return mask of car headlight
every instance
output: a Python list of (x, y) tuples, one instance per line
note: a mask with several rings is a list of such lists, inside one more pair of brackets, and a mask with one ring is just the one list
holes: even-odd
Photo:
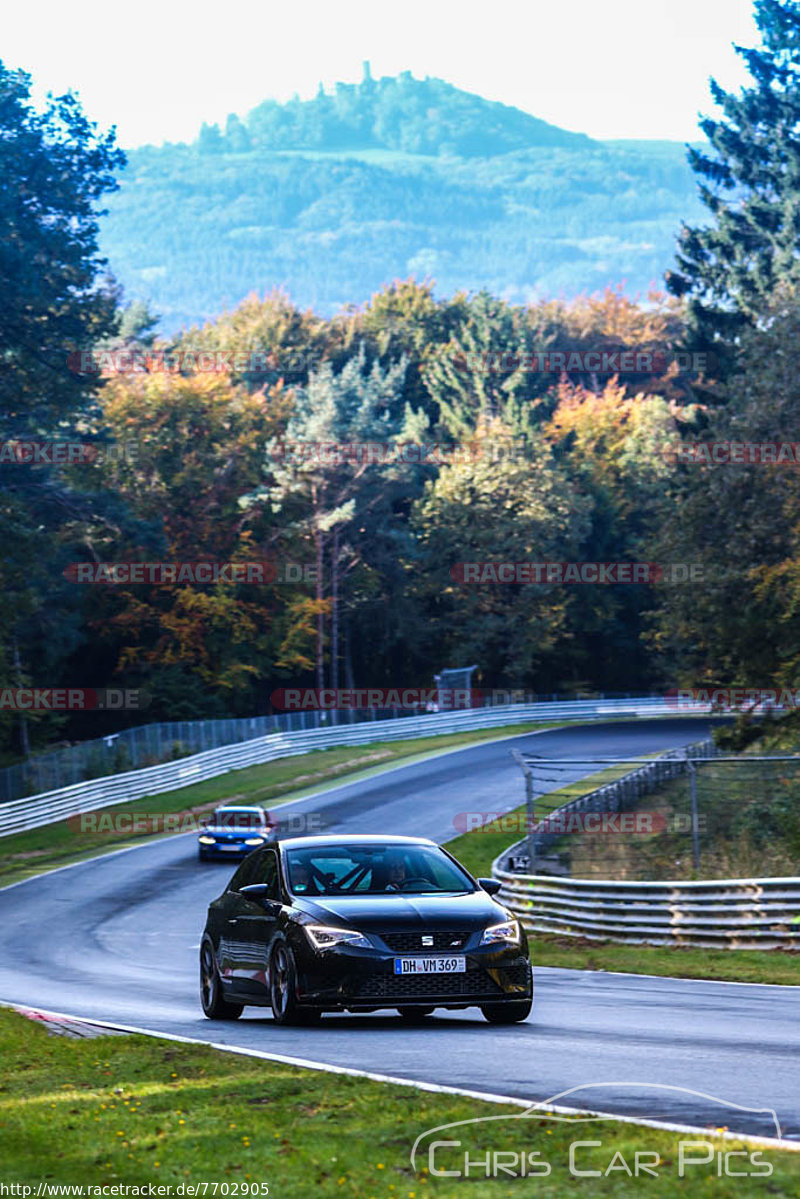
[(520, 926), (516, 920), (509, 920), (489, 927), (483, 931), (480, 945), (495, 944), (520, 944)]
[(331, 926), (317, 925), (304, 925), (304, 929), (315, 949), (322, 950), (344, 943), (368, 948), (372, 948), (371, 942), (362, 934), (354, 930), (343, 929)]
[(199, 843), (208, 845), (212, 844), (216, 844), (216, 838), (212, 836), (206, 835), (201, 835), (199, 838)]
[(262, 837), (255, 837), (253, 838), (247, 838), (244, 843), (247, 845), (252, 846), (259, 845), (263, 844), (264, 838)]

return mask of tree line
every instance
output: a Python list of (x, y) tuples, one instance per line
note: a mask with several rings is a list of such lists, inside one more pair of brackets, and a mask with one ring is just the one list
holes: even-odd
[[(0, 271), (4, 284), (0, 386), (5, 446), (25, 442), (91, 445), (84, 460), (31, 463), (0, 454), (0, 516), (3, 538), (0, 650), (4, 688), (70, 686), (141, 688), (150, 695), (147, 720), (246, 715), (268, 711), (270, 691), (288, 685), (427, 686), (440, 667), (479, 663), (477, 685), (549, 693), (797, 683), (800, 489), (797, 466), (761, 458), (719, 463), (690, 452), (699, 445), (794, 444), (800, 306), (796, 272), (799, 229), (793, 210), (799, 150), (791, 131), (799, 111), (800, 12), (789, 0), (761, 0), (757, 7), (763, 40), (748, 97), (717, 96), (724, 116), (706, 129), (711, 149), (693, 164), (706, 189), (709, 223), (683, 231), (667, 294), (636, 303), (615, 289), (577, 300), (511, 304), (486, 290), (437, 298), (431, 283), (396, 279), (363, 304), (324, 318), (274, 291), (164, 342), (149, 311), (124, 304), (97, 249), (98, 206), (114, 186), (121, 159), (112, 137), (89, 125), (72, 96), (35, 111), (26, 75), (0, 70), (2, 171)], [(652, 563), (663, 569), (637, 584), (463, 583), (459, 563)], [(131, 562), (271, 564), (265, 581), (76, 583), (78, 567)], [(61, 737), (91, 736), (143, 715), (26, 713), (0, 707), (0, 733), (6, 758)], [(97, 355), (98, 371), (76, 367), (88, 347)], [(691, 577), (662, 568), (693, 565)], [(144, 369), (115, 370), (135, 358)]]

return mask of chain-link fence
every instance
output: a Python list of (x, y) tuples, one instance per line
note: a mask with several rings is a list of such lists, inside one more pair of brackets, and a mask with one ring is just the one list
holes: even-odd
[[(420, 708), (387, 707), (304, 712), (236, 719), (204, 720), (152, 723), (30, 757), (27, 761), (0, 769), (0, 803), (69, 786), (76, 783), (155, 765), (204, 751), (242, 742), (277, 732), (291, 732), (333, 725), (420, 715)], [(481, 697), (481, 706), (563, 701), (569, 699), (634, 699), (634, 693), (536, 694), (515, 689), (507, 692), (495, 691)]]
[(0, 770), (0, 803), (65, 787), (83, 781), (139, 769), (228, 745), (236, 744), (278, 732), (290, 732), (369, 720), (394, 719), (418, 714), (418, 709), (376, 708), (332, 711), (313, 711), (237, 719), (162, 722), (136, 727), (32, 757), (26, 761)]
[[(640, 768), (621, 782), (597, 789), (580, 802), (549, 815), (536, 825), (535, 842), (537, 855), (546, 850), (564, 873), (576, 878), (641, 881), (776, 877), (793, 877), (800, 873), (800, 755), (710, 756), (691, 747), (687, 760), (662, 760), (663, 765)], [(534, 797), (574, 775), (575, 764), (527, 757)], [(528, 849), (520, 842), (518, 857)]]

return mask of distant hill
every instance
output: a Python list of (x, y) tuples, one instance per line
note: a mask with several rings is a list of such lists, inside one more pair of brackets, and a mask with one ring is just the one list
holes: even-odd
[(592, 145), (585, 134), (568, 132), (509, 106), (467, 93), (439, 79), (415, 80), (409, 71), (374, 81), (368, 74), (360, 85), (337, 83), (332, 96), (321, 88), (316, 98), (309, 101), (294, 100), (283, 105), (269, 100), (257, 106), (242, 123), (235, 115), (229, 118), (224, 135), (215, 127), (204, 126), (197, 145), (212, 152), (256, 149), (277, 150), (323, 150), (327, 152), (384, 149), (414, 154), (483, 157), (539, 146), (572, 148)]
[(514, 301), (591, 291), (624, 281), (628, 291), (645, 291), (660, 280), (672, 257), (674, 237), (681, 220), (698, 220), (702, 212), (682, 144), (665, 142), (602, 142), (553, 126), (519, 110), (466, 93), (438, 79), (416, 80), (406, 71), (397, 77), (343, 85), (310, 101), (264, 102), (243, 119), (230, 115), (224, 130), (204, 124), (195, 143), (134, 149), (102, 225), (102, 245), (129, 299), (147, 299), (168, 331), (212, 317), (249, 294), (283, 286), (295, 301), (327, 314), (344, 304), (361, 303), (393, 277), (432, 277), (440, 294), (485, 287)]

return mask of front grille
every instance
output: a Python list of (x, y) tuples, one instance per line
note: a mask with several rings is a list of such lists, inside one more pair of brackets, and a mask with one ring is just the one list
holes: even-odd
[(360, 981), (356, 993), (357, 998), (398, 1000), (412, 998), (451, 998), (490, 997), (502, 993), (502, 989), (481, 969), (468, 969), (464, 974), (412, 975), (374, 974)]
[[(469, 937), (469, 933), (456, 930), (422, 930), (411, 932), (399, 931), (377, 933), (392, 951), (404, 953), (424, 953), (430, 951), (446, 951), (463, 949)], [(433, 938), (433, 944), (427, 943), (423, 945), (422, 937)]]

